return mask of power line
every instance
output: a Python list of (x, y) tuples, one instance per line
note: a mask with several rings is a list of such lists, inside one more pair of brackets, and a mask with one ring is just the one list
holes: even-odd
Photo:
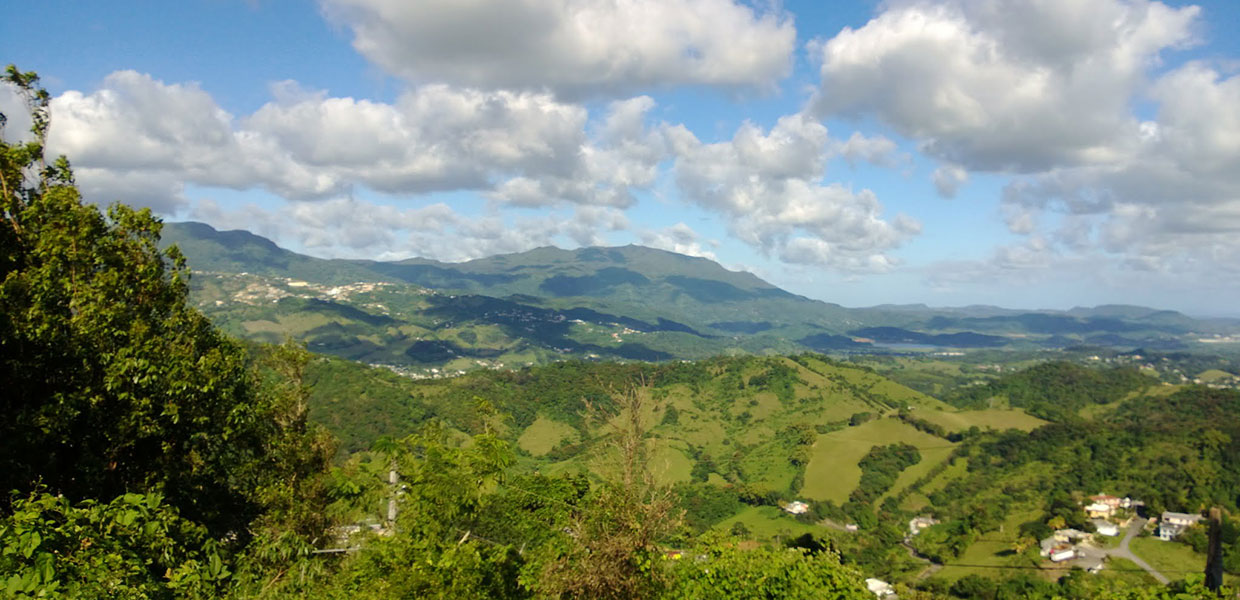
[[(965, 568), (1008, 569), (1049, 571), (1070, 570), (1081, 568), (1078, 566), (1052, 566), (1048, 567), (1029, 565), (992, 565), (961, 563), (940, 564), (942, 568), (960, 567)], [(1202, 573), (1200, 569), (1189, 570), (1165, 569), (1154, 569), (1162, 573)], [(1145, 569), (1135, 568), (1108, 567), (1108, 570), (1123, 572), (1136, 572), (1149, 573)]]

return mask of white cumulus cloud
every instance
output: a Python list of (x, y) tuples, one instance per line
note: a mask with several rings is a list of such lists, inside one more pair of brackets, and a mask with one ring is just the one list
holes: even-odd
[(1195, 7), (1172, 8), (1157, 2), (1114, 0), (1094, 1), (956, 0), (938, 3), (897, 1), (860, 29), (846, 28), (832, 39), (812, 42), (809, 49), (821, 63), (821, 87), (813, 104), (820, 114), (875, 116), (903, 135), (920, 142), (924, 153), (971, 170), (1035, 172), (1058, 165), (1106, 162), (1137, 138), (1140, 124), (1128, 114), (1130, 99), (1161, 51), (1194, 43), (1192, 25), (1200, 10)]
[(567, 95), (617, 94), (652, 86), (686, 85), (753, 86), (768, 88), (789, 72), (796, 34), (791, 18), (778, 9), (759, 10), (749, 4), (730, 0), (427, 0), (412, 3), (402, 0), (322, 0), (326, 15), (352, 30), (356, 50), (387, 71), (414, 83), (439, 82), (490, 89), (548, 89)]
[(547, 93), (479, 90), (431, 84), (409, 89), (391, 104), (303, 90), (291, 81), (273, 85), (274, 99), (249, 115), (237, 117), (221, 109), (206, 91), (193, 84), (166, 83), (130, 70), (110, 74), (95, 92), (68, 91), (54, 99), (49, 150), (70, 156), (78, 168), (79, 179), (92, 200), (130, 200), (173, 213), (182, 203), (185, 184), (243, 189), (262, 188), (293, 201), (339, 196), (359, 186), (395, 195), (451, 190), (471, 190), (490, 194), (493, 199), (525, 206), (570, 204), (624, 207), (634, 203), (630, 188), (651, 186), (666, 152), (659, 130), (644, 125), (653, 101), (647, 97), (612, 102), (593, 128), (588, 110), (581, 105), (561, 102)]
[(921, 230), (918, 222), (902, 214), (889, 221), (883, 218), (881, 204), (870, 190), (855, 191), (840, 184), (823, 181), (825, 164), (831, 152), (827, 130), (822, 124), (802, 113), (783, 117), (768, 132), (746, 122), (728, 142), (704, 143), (684, 127), (669, 128), (668, 135), (675, 157), (674, 167), (677, 184), (685, 198), (728, 219), (732, 235), (762, 252), (789, 263), (810, 264), (843, 271), (886, 271), (894, 262), (887, 253)]

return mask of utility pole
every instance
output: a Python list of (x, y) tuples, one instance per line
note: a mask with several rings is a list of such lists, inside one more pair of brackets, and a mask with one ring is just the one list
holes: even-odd
[(391, 487), (391, 494), (389, 498), (387, 512), (387, 518), (389, 530), (394, 531), (397, 512), (398, 474), (396, 468), (396, 462), (394, 458), (390, 463), (389, 478), (389, 483)]
[(1221, 533), (1221, 509), (1216, 506), (1209, 510), (1209, 534), (1207, 556), (1205, 571), (1205, 584), (1208, 589), (1218, 592), (1222, 585), (1223, 573)]

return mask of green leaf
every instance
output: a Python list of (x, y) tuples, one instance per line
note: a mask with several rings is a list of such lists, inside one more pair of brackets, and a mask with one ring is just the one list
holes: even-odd
[(138, 512), (134, 510), (126, 510), (117, 517), (117, 522), (124, 526), (129, 526), (135, 521), (138, 516)]
[(33, 553), (39, 546), (42, 540), (41, 535), (36, 531), (22, 536), (21, 545), (22, 543), (22, 553), (25, 558), (30, 558)]
[(45, 552), (40, 552), (35, 559), (35, 567), (42, 583), (47, 583), (53, 581), (55, 574), (55, 558), (51, 553)]

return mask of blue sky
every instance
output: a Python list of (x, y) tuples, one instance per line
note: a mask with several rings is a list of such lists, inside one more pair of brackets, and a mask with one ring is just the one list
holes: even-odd
[[(51, 149), (68, 155), (90, 200), (148, 205), (170, 220), (202, 220), (221, 228), (248, 228), (294, 250), (322, 256), (459, 260), (541, 246), (644, 244), (713, 258), (732, 269), (747, 269), (793, 292), (851, 306), (896, 303), (1054, 308), (1111, 303), (1143, 304), (1208, 315), (1240, 315), (1240, 80), (1240, 3), (1097, 0), (980, 0), (747, 3), (731, 0), (324, 0), (320, 2), (189, 0), (184, 2), (26, 3), (9, 9), (0, 27), (6, 61), (40, 73), (54, 97)], [(21, 112), (13, 95), (0, 91), (0, 110), (11, 117)], [(14, 117), (5, 136), (21, 131)]]

